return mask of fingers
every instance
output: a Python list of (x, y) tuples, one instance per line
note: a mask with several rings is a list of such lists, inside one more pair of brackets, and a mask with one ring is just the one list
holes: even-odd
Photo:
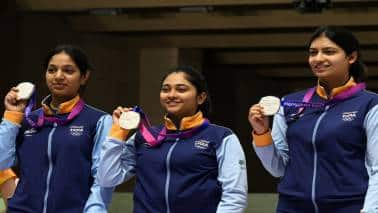
[(133, 108), (127, 107), (118, 106), (113, 112), (113, 117), (117, 118), (118, 119), (120, 117), (123, 112), (131, 111)]
[(28, 104), (28, 100), (18, 100), (18, 105), (22, 108), (26, 108), (27, 104)]
[(5, 97), (5, 101), (10, 104), (12, 105), (16, 105), (18, 100), (17, 101), (18, 94), (17, 96), (18, 90), (18, 89), (14, 87), (7, 93), (7, 95)]
[(17, 87), (12, 87), (10, 91), (17, 93), (19, 90)]
[(123, 107), (119, 106), (113, 111), (113, 116), (117, 116), (115, 117), (119, 118), (123, 111)]
[(263, 108), (261, 105), (257, 104), (250, 106), (249, 112), (248, 119), (252, 128), (253, 128), (255, 132), (259, 134), (262, 133), (266, 132), (269, 128), (269, 124), (268, 117), (266, 117), (263, 113)]
[(10, 91), (10, 93), (14, 94), (17, 101), (20, 101), (21, 100), (18, 95), (19, 89), (16, 87), (12, 87)]
[(256, 104), (252, 106), (251, 105), (249, 112), (249, 118), (253, 120), (262, 120), (266, 117), (265, 116), (263, 113), (263, 107), (261, 105), (257, 104)]

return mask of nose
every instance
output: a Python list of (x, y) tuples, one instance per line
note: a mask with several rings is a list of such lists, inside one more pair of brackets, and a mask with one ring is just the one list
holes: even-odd
[(324, 60), (324, 57), (322, 53), (320, 52), (318, 52), (314, 57), (313, 55), (313, 59), (316, 61), (320, 61)]
[(167, 96), (168, 94), (168, 98), (175, 98), (177, 94), (176, 90), (172, 89), (168, 92)]
[(59, 71), (58, 69), (55, 73), (55, 76), (53, 76), (57, 79), (63, 79), (64, 78), (64, 74), (60, 68)]

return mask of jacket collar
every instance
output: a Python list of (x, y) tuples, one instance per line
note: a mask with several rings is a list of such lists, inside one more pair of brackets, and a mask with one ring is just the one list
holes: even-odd
[[(333, 97), (346, 90), (357, 85), (352, 76), (345, 84), (339, 87), (332, 89), (331, 94), (331, 95), (330, 99), (334, 98)], [(317, 86), (316, 91), (319, 96), (324, 99), (329, 99), (329, 97), (327, 95), (325, 88), (319, 84), (319, 80)]]
[(177, 128), (171, 119), (167, 117), (167, 114), (164, 118), (164, 122), (167, 129), (170, 130), (185, 130), (193, 128), (201, 125), (205, 120), (201, 111), (200, 111), (193, 115), (194, 116), (185, 117), (181, 120), (180, 127), (179, 129), (177, 129)]
[(48, 115), (59, 114), (63, 114), (71, 112), (72, 110), (79, 101), (80, 100), (80, 96), (78, 95), (74, 97), (74, 98), (59, 105), (58, 109), (55, 109), (51, 107), (51, 95), (49, 95), (42, 100), (42, 106), (44, 113)]

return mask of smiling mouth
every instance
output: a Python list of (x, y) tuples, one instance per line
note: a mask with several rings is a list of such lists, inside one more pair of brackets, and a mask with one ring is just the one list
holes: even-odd
[(63, 84), (53, 84), (52, 87), (56, 89), (61, 89), (65, 87), (67, 85)]
[(326, 70), (323, 68), (313, 68), (313, 71), (316, 72), (322, 72)]
[(166, 102), (166, 105), (170, 107), (173, 107), (178, 105), (180, 103), (176, 102)]
[(316, 65), (318, 66), (313, 66), (312, 69), (314, 72), (323, 72), (329, 68), (331, 66), (325, 65), (326, 66), (322, 65)]

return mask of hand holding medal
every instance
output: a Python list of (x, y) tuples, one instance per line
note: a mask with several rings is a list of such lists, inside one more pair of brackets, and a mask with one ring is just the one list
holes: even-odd
[(262, 98), (261, 98), (259, 102), (259, 104), (263, 109), (263, 114), (266, 116), (271, 116), (277, 113), (279, 110), (281, 102), (279, 98), (274, 96), (266, 96)]
[(272, 96), (266, 96), (262, 98), (261, 98), (258, 104), (252, 105), (249, 111), (248, 119), (256, 135), (257, 134), (262, 134), (266, 133), (269, 129), (269, 120), (267, 116), (271, 116), (275, 114), (279, 111), (281, 105), (281, 101), (278, 97)]
[(29, 99), (30, 99), (34, 92), (35, 88), (34, 84), (33, 84), (29, 82), (23, 82), (12, 88), (5, 97), (4, 103), (5, 107), (6, 110), (11, 111), (24, 112), (24, 111)]
[(139, 125), (141, 118), (139, 113), (134, 111), (125, 111), (127, 112), (122, 112), (121, 116), (119, 118), (119, 124), (121, 128), (128, 130), (136, 129)]
[(119, 106), (118, 108), (113, 111), (113, 120), (115, 124), (117, 124), (122, 128), (126, 130), (130, 130), (137, 129), (141, 120), (141, 118), (140, 113), (135, 111), (134, 108), (123, 107)]

